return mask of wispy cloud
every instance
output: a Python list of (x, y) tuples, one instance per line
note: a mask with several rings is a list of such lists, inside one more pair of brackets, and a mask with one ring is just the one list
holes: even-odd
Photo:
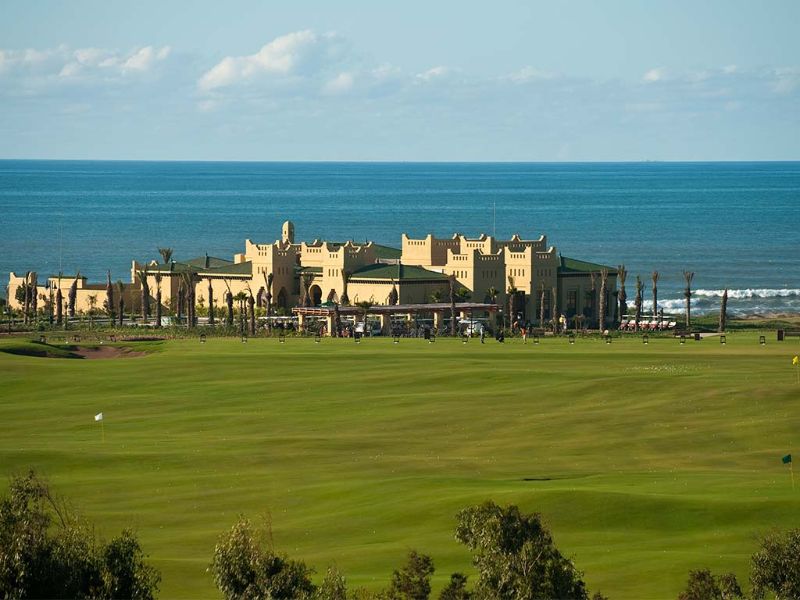
[[(780, 133), (792, 130), (785, 123), (797, 123), (800, 100), (800, 67), (790, 65), (749, 68), (723, 63), (685, 72), (668, 65), (656, 65), (627, 79), (600, 80), (547, 71), (532, 64), (514, 69), (498, 65), (495, 72), (475, 73), (468, 67), (440, 63), (431, 55), (428, 69), (410, 68), (363, 55), (338, 33), (298, 30), (253, 46), (251, 54), (229, 55), (210, 61), (181, 53), (170, 46), (143, 45), (124, 50), (91, 47), (0, 50), (0, 118), (23, 139), (25, 132), (19, 114), (28, 119), (28, 127), (56, 128), (61, 117), (65, 128), (81, 119), (99, 129), (106, 123), (142, 129), (153, 123), (184, 127), (188, 139), (216, 135), (234, 145), (252, 135), (254, 148), (262, 148), (264, 138), (313, 149), (326, 140), (369, 139), (379, 136), (387, 149), (416, 144), (424, 151), (433, 145), (449, 143), (455, 148), (469, 148), (477, 138), (493, 146), (494, 158), (512, 157), (513, 147), (524, 153), (534, 143), (548, 151), (531, 158), (577, 157), (602, 158), (609, 138), (619, 147), (659, 148), (671, 144), (692, 148), (699, 136), (712, 141), (736, 130), (736, 123), (765, 123)], [(640, 155), (659, 156), (643, 149)]]
[(340, 62), (346, 51), (346, 45), (341, 37), (334, 33), (318, 34), (310, 30), (304, 30), (287, 34), (276, 38), (265, 45), (256, 53), (243, 56), (227, 56), (202, 75), (198, 84), (201, 90), (208, 91), (267, 79), (271, 77), (295, 77), (310, 76), (327, 66)]
[(24, 83), (33, 81), (54, 83), (73, 81), (79, 79), (121, 79), (127, 76), (149, 72), (169, 57), (171, 50), (170, 46), (144, 46), (125, 51), (89, 47), (74, 49), (64, 45), (54, 48), (44, 49), (0, 50), (0, 77), (20, 80)]

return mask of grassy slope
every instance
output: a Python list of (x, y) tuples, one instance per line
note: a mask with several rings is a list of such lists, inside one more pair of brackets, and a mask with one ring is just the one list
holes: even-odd
[[(773, 526), (800, 526), (800, 487), (795, 494), (779, 458), (797, 444), (799, 388), (790, 361), (800, 350), (797, 340), (759, 347), (756, 333), (734, 333), (723, 348), (713, 339), (681, 345), (670, 339), (616, 342), (545, 340), (542, 345), (475, 343), (372, 340), (356, 346), (352, 341), (250, 340), (171, 341), (145, 358), (97, 361), (56, 360), (0, 354), (0, 464), (3, 472), (36, 467), (108, 536), (132, 524), (163, 575), (162, 597), (215, 597), (210, 576), (205, 571), (217, 536), (242, 512), (255, 519), (271, 514), (277, 548), (314, 565), (320, 573), (334, 560), (354, 584), (381, 585), (411, 547), (434, 555), (438, 588), (452, 570), (469, 570), (469, 557), (453, 539), (454, 515), (461, 507), (490, 498), (542, 512), (553, 527), (558, 545), (574, 557), (590, 585), (616, 598), (675, 597), (691, 567), (731, 568), (746, 580), (746, 564), (757, 534)], [(105, 445), (92, 415), (105, 412)]]

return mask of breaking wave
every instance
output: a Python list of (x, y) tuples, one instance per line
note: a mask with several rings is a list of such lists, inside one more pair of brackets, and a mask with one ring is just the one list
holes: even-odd
[[(731, 316), (772, 315), (783, 314), (800, 314), (800, 289), (788, 288), (776, 289), (764, 288), (728, 289), (728, 311)], [(724, 290), (713, 290), (699, 289), (692, 292), (692, 313), (700, 315), (719, 311), (721, 299)], [(667, 297), (658, 301), (659, 308), (664, 310), (665, 314), (679, 314), (685, 311), (685, 298)], [(652, 311), (653, 304), (651, 300), (643, 300), (643, 312)]]
[[(771, 289), (759, 288), (751, 289), (728, 289), (728, 299), (776, 298), (781, 298), (800, 297), (800, 289)], [(716, 297), (722, 298), (724, 290), (711, 290), (700, 289), (693, 291), (693, 297), (707, 297), (711, 298)]]

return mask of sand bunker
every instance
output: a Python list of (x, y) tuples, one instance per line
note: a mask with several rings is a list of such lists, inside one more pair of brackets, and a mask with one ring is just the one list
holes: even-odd
[(110, 346), (82, 347), (71, 347), (71, 353), (81, 358), (88, 359), (107, 359), (130, 358), (145, 356), (146, 352), (140, 352), (134, 351), (128, 348), (123, 348)]

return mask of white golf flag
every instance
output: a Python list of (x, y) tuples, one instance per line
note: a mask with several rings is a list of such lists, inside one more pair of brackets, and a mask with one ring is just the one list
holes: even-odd
[(103, 414), (101, 411), (100, 413), (96, 414), (94, 418), (96, 422), (97, 421), (102, 421), (103, 419)]

